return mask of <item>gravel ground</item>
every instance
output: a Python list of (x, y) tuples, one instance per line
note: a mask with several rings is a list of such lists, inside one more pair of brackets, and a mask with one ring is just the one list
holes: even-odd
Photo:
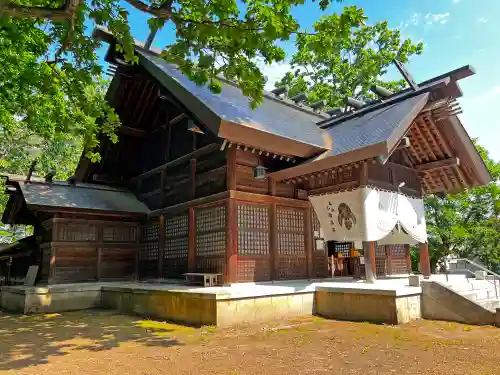
[(58, 374), (112, 375), (241, 374), (421, 374), (460, 374), (487, 375), (500, 374), (500, 329), (492, 327), (473, 327), (454, 323), (421, 321), (397, 327), (389, 326), (324, 320), (316, 317), (225, 329), (206, 327), (198, 329), (147, 320), (106, 311), (88, 311), (72, 313), (26, 316), (0, 314), (0, 374), (33, 375)]

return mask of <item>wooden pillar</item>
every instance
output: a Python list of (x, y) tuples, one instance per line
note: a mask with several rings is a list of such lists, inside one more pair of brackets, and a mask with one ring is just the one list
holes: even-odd
[(159, 219), (158, 246), (158, 251), (157, 274), (157, 278), (162, 278), (163, 274), (164, 255), (165, 237), (165, 222), (164, 215), (160, 215)]
[(161, 171), (160, 182), (160, 190), (161, 188), (160, 195), (160, 207), (163, 208), (165, 207), (165, 183), (166, 175), (166, 171), (165, 169)]
[(236, 201), (233, 199), (227, 199), (227, 236), (226, 259), (225, 280), (225, 284), (236, 283), (237, 281), (238, 254), (238, 250), (237, 237), (238, 236), (237, 229), (237, 222)]
[(363, 241), (363, 249), (364, 253), (365, 267), (366, 281), (369, 283), (374, 283), (376, 280), (375, 254), (375, 243), (372, 241)]
[(196, 272), (196, 248), (195, 250), (196, 242), (196, 229), (195, 208), (190, 206), (188, 213), (188, 272)]
[(279, 265), (278, 242), (277, 217), (277, 207), (276, 203), (272, 203), (269, 208), (269, 227), (270, 259), (270, 274), (271, 280), (279, 280)]
[(96, 250), (96, 279), (97, 281), (101, 280), (103, 276), (102, 273), (102, 252), (103, 250), (101, 246), (103, 241), (103, 226), (102, 224), (97, 226), (97, 236), (96, 241), (98, 242), (98, 246)]
[(190, 177), (191, 182), (190, 191), (190, 195), (191, 199), (194, 199), (196, 195), (196, 158), (195, 160), (194, 158), (190, 160), (190, 172), (191, 170)]
[(405, 250), (405, 254), (406, 264), (408, 274), (412, 274), (412, 270), (411, 255), (411, 251), (410, 246), (411, 245), (408, 244), (404, 245)]
[(236, 190), (236, 149), (235, 147), (227, 149), (227, 190)]
[(305, 236), (304, 234), (305, 239), (306, 261), (307, 267), (307, 278), (310, 279), (313, 277), (313, 244), (312, 221), (312, 217), (311, 206), (305, 210), (305, 228), (304, 226)]
[(49, 266), (48, 281), (47, 279), (48, 284), (52, 284), (55, 282), (56, 274), (56, 248), (54, 247), (50, 247), (50, 255)]
[(419, 244), (420, 250), (420, 270), (426, 279), (430, 278), (431, 274), (430, 258), (428, 244), (426, 243), (421, 243)]
[(102, 247), (99, 247), (95, 250), (97, 250), (96, 259), (97, 268), (96, 271), (96, 279), (97, 281), (101, 280), (102, 276)]
[(387, 275), (392, 275), (393, 271), (392, 256), (392, 245), (385, 245), (385, 250), (387, 265)]
[(137, 231), (136, 244), (136, 252), (134, 270), (134, 279), (138, 281), (140, 276), (139, 272), (140, 250), (142, 234), (142, 225), (138, 225)]

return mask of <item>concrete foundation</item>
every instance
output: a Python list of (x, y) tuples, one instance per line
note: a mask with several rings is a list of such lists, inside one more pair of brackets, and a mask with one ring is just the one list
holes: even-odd
[(328, 318), (344, 320), (364, 321), (393, 324), (400, 324), (421, 318), (421, 292), (420, 288), (407, 288), (406, 290), (366, 289), (317, 287), (315, 298), (315, 304), (316, 314)]
[(59, 285), (48, 287), (24, 287), (20, 286), (12, 287), (3, 287), (0, 294), (0, 307), (8, 311), (18, 312), (26, 314), (35, 313), (48, 313), (62, 311), (82, 310), (92, 308), (99, 307), (101, 302), (101, 284), (69, 284), (67, 285)]
[(245, 323), (291, 317), (312, 315), (313, 309), (313, 292), (290, 294), (259, 295), (240, 297), (222, 293), (199, 293), (183, 290), (174, 290), (166, 291), (104, 286), (102, 290), (101, 301), (101, 307), (114, 309), (123, 312), (164, 319), (175, 322), (198, 326), (207, 325), (228, 326)]

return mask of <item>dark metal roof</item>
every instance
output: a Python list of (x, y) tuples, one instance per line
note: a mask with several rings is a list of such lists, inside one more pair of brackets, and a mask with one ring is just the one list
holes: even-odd
[[(222, 81), (222, 93), (214, 94), (206, 86), (199, 86), (179, 72), (175, 67), (156, 55), (138, 49), (141, 64), (175, 96), (182, 101), (191, 100), (183, 103), (186, 107), (203, 114), (202, 108), (197, 108), (201, 104), (211, 111), (212, 117), (208, 112), (200, 119), (217, 135), (221, 120), (250, 127), (268, 133), (325, 149), (329, 148), (324, 139), (324, 131), (317, 126), (317, 122), (325, 119), (325, 115), (316, 113), (309, 109), (302, 108), (285, 100), (273, 97), (272, 93), (265, 93), (263, 101), (255, 110), (250, 109), (249, 99), (243, 95), (240, 89), (226, 81)], [(197, 99), (198, 106), (192, 100)]]
[(150, 210), (129, 191), (115, 189), (101, 188), (90, 186), (72, 185), (60, 182), (51, 184), (45, 183), (28, 183), (20, 182), (19, 185), (27, 206), (67, 208), (108, 211), (130, 213), (147, 214)]
[[(429, 94), (425, 93), (379, 109), (334, 125), (326, 131), (334, 141), (334, 146), (332, 151), (328, 152), (328, 156), (333, 156), (345, 153), (366, 147), (378, 143), (387, 141), (396, 135), (399, 139), (427, 102)], [(396, 131), (401, 127), (401, 132)]]
[(274, 178), (281, 180), (307, 174), (340, 165), (379, 156), (388, 156), (414, 120), (429, 100), (429, 92), (418, 95), (360, 115), (338, 123), (327, 129), (328, 134), (334, 141), (332, 150), (325, 152), (319, 156), (294, 167), (271, 173)]

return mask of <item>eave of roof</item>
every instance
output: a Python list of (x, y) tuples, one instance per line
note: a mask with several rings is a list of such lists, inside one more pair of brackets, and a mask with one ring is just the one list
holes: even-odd
[(15, 186), (22, 195), (28, 209), (43, 211), (75, 211), (93, 213), (106, 215), (118, 213), (123, 215), (140, 216), (148, 214), (149, 210), (144, 203), (140, 202), (132, 193), (126, 190), (103, 185), (87, 184), (80, 183), (72, 184), (65, 181), (54, 181), (50, 183), (43, 181), (39, 178), (32, 177), (28, 183), (25, 176), (7, 175), (6, 180), (8, 185)]
[(328, 129), (329, 134), (335, 141), (333, 150), (328, 151), (317, 157), (294, 167), (271, 173), (270, 176), (278, 181), (312, 173), (350, 163), (377, 157), (385, 157), (391, 153), (395, 145), (403, 136), (415, 118), (428, 102), (429, 94), (425, 92), (420, 94), (381, 108), (367, 112), (357, 117), (353, 117)]
[(262, 103), (254, 111), (250, 107), (250, 101), (242, 94), (240, 89), (226, 81), (222, 81), (222, 94), (214, 94), (204, 86), (199, 86), (182, 75), (174, 66), (167, 63), (162, 59), (148, 52), (138, 51), (140, 58), (140, 64), (151, 74), (175, 97), (192, 112), (216, 135), (231, 142), (238, 143), (276, 153), (301, 157), (309, 157), (332, 148), (332, 142), (326, 133), (315, 124), (326, 117), (291, 105), (285, 101), (265, 95)]

